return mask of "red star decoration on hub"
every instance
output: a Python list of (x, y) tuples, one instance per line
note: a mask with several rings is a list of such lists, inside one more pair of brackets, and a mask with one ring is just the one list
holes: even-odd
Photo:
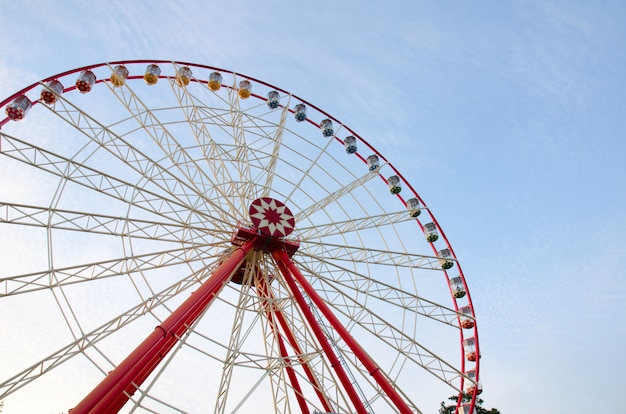
[(249, 209), (249, 215), (254, 226), (262, 233), (274, 237), (284, 237), (288, 235), (294, 230), (295, 220), (290, 210), (281, 202), (268, 197), (264, 197), (253, 201)]

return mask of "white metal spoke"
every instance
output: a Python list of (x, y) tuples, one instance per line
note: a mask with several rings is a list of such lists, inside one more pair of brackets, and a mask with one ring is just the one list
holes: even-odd
[(315, 273), (317, 278), (333, 286), (339, 291), (348, 291), (347, 296), (365, 295), (407, 311), (411, 311), (424, 316), (458, 329), (456, 322), (459, 316), (458, 312), (451, 308), (442, 305), (434, 301), (421, 297), (415, 293), (406, 290), (365, 274), (356, 272), (348, 268), (331, 261), (322, 260), (323, 268), (316, 262), (305, 256), (300, 256), (297, 261), (302, 266)]
[(269, 372), (270, 385), (276, 412), (285, 413), (291, 412), (289, 405), (289, 400), (287, 397), (287, 384), (289, 383), (286, 376), (287, 363), (286, 358), (282, 358), (277, 349), (279, 345), (277, 345), (280, 340), (276, 331), (275, 322), (272, 318), (272, 315), (266, 311), (266, 318), (262, 320), (264, 343), (269, 362), (272, 360), (280, 361), (283, 363), (277, 364), (277, 368)]
[[(351, 323), (360, 327), (370, 334), (378, 338), (384, 343), (390, 347), (392, 351), (409, 359), (440, 379), (454, 387), (454, 383), (463, 373), (428, 349), (394, 325), (368, 308), (362, 306), (353, 296), (333, 287), (328, 283), (315, 285), (322, 296), (331, 297), (340, 295), (343, 300), (333, 300), (335, 310), (346, 318)], [(322, 278), (313, 273), (314, 278)]]
[[(235, 76), (233, 88), (228, 90), (228, 98), (230, 104), (231, 118), (232, 136), (236, 151), (235, 159), (239, 174), (242, 182), (251, 183), (251, 176), (246, 152), (247, 148), (244, 121), (244, 115), (241, 111), (239, 97), (236, 84), (237, 79)], [(239, 198), (246, 199), (246, 197), (241, 198), (241, 194)]]
[(202, 194), (189, 185), (187, 181), (183, 181), (174, 175), (170, 171), (153, 160), (120, 136), (72, 103), (61, 97), (53, 112), (53, 113), (82, 133), (85, 137), (117, 158), (133, 169), (141, 176), (161, 190), (179, 200), (190, 209), (194, 206), (198, 197), (202, 197)]
[(155, 214), (177, 221), (184, 222), (186, 214), (189, 210), (187, 206), (175, 200), (171, 200), (163, 194), (155, 193), (87, 166), (80, 164), (62, 156), (32, 145), (19, 139), (0, 133), (3, 145), (2, 154), (21, 162), (38, 168), (51, 174), (81, 185), (87, 188), (128, 203)]
[(284, 133), (288, 114), (289, 104), (291, 100), (289, 99), (286, 105), (282, 109), (279, 123), (272, 139), (274, 145), (271, 153), (272, 155), (269, 162), (266, 166), (267, 174), (262, 196), (267, 197), (272, 187), (272, 182), (275, 176), (277, 161), (278, 161)]
[[(251, 181), (240, 180), (240, 177), (233, 178), (226, 164), (227, 162), (236, 160), (236, 156), (224, 146), (218, 144), (211, 136), (208, 126), (213, 125), (218, 126), (220, 132), (228, 131), (230, 122), (226, 120), (224, 114), (219, 114), (203, 103), (185, 88), (176, 86), (174, 82), (170, 82), (172, 91), (179, 103), (188, 125), (208, 162), (203, 163), (211, 172), (213, 176), (212, 181), (216, 183), (240, 183), (232, 189), (220, 185), (206, 186), (216, 193), (214, 197), (223, 200), (232, 217), (237, 217), (236, 208), (232, 203), (229, 193), (252, 194), (252, 188), (246, 188), (242, 192), (240, 187), (253, 185)], [(237, 144), (230, 145), (237, 152), (241, 152)], [(198, 170), (203, 172), (199, 166)]]
[(396, 267), (404, 267), (417, 269), (434, 270), (441, 270), (438, 257), (433, 256), (429, 256), (396, 251), (392, 251), (354, 246), (349, 246), (326, 243), (319, 243), (308, 240), (302, 243), (306, 248), (305, 252), (313, 257), (328, 257), (335, 261), (342, 261), (355, 263), (385, 265)]
[[(231, 235), (226, 232), (207, 230), (206, 228), (187, 226), (179, 224), (168, 224), (145, 220), (119, 217), (65, 210), (0, 202), (0, 223), (4, 223), (43, 227), (50, 229), (76, 231), (122, 237), (127, 237), (166, 241), (195, 243), (193, 235), (197, 237), (199, 242), (205, 236), (215, 236), (227, 238)], [(187, 232), (192, 232), (192, 236), (186, 235)]]
[[(60, 104), (55, 107), (54, 113), (66, 122), (80, 131), (86, 137), (136, 171), (145, 181), (144, 187), (150, 184), (156, 186), (155, 191), (164, 191), (167, 195), (180, 202), (186, 207), (185, 211), (186, 215), (194, 214), (217, 223), (221, 222), (228, 223), (232, 222), (232, 218), (224, 217), (218, 217), (214, 215), (207, 217), (207, 210), (200, 213), (197, 207), (199, 203), (212, 204), (201, 189), (196, 188), (193, 184), (193, 177), (187, 175), (184, 180), (174, 175), (171, 170), (161, 165), (143, 153), (123, 138), (67, 100), (60, 99)], [(169, 159), (176, 165), (180, 165), (175, 151), (181, 148), (168, 148)], [(174, 141), (170, 141), (166, 143), (172, 146)], [(160, 134), (162, 138), (168, 134)]]
[(325, 224), (303, 227), (298, 227), (298, 234), (302, 239), (307, 240), (313, 237), (321, 239), (325, 237), (353, 232), (357, 232), (361, 230), (379, 228), (388, 225), (411, 221), (416, 221), (405, 211), (396, 212), (357, 218), (341, 221), (335, 221)]
[(88, 349), (107, 337), (158, 307), (163, 306), (166, 302), (195, 285), (211, 273), (213, 267), (206, 267), (183, 278), (157, 294), (142, 302), (92, 331), (84, 335), (48, 356), (38, 361), (34, 364), (0, 384), (0, 399), (14, 392)]
[(242, 288), (236, 308), (236, 311), (227, 349), (227, 353), (222, 371), (217, 401), (215, 408), (215, 414), (222, 414), (226, 412), (227, 406), (228, 392), (231, 386), (233, 370), (241, 351), (242, 344), (248, 336), (244, 332), (244, 320), (249, 306), (254, 306), (252, 298), (244, 288), (248, 286), (255, 273), (255, 267), (248, 262), (242, 284)]
[[(297, 190), (302, 187), (303, 183), (306, 178), (312, 178), (315, 182), (315, 178), (312, 174), (312, 172), (326, 153), (327, 149), (331, 143), (331, 140), (327, 140), (323, 148), (317, 148), (318, 151), (315, 158), (313, 158), (309, 155), (300, 154), (304, 160), (305, 160), (310, 164), (300, 165), (298, 169), (303, 172), (298, 181), (287, 195), (285, 199), (289, 202)], [(308, 209), (312, 210), (306, 212), (302, 211), (296, 215), (296, 220), (300, 221), (301, 218), (306, 217), (318, 209), (330, 203), (323, 200), (320, 200)], [(294, 153), (298, 151), (294, 149)]]
[(211, 245), (188, 247), (138, 255), (134, 255), (116, 259), (84, 264), (68, 267), (58, 268), (18, 275), (8, 276), (0, 278), (0, 297), (26, 293), (41, 290), (62, 287), (79, 283), (90, 282), (101, 279), (120, 276), (157, 269), (185, 264), (188, 265), (193, 262), (206, 260), (209, 255), (209, 251), (219, 244)]
[(338, 190), (317, 201), (313, 204), (299, 212), (295, 214), (296, 221), (300, 221), (312, 215), (316, 212), (323, 209), (332, 203), (336, 201), (345, 195), (350, 193), (359, 187), (363, 186), (365, 183), (378, 176), (379, 168), (369, 171), (366, 174), (347, 184)]
[[(186, 179), (185, 182), (190, 184), (193, 188), (194, 193), (203, 195), (203, 201), (217, 210), (222, 210), (214, 201), (215, 197), (211, 192), (217, 189), (217, 195), (228, 199), (219, 187), (212, 187), (211, 180), (196, 161), (180, 144), (166, 126), (157, 116), (137, 95), (129, 85), (119, 88), (108, 87), (119, 100), (130, 114), (141, 127), (158, 146), (176, 169), (181, 172)], [(171, 87), (175, 95), (180, 99), (178, 95), (187, 89), (177, 86), (171, 81)], [(196, 107), (192, 105), (190, 111), (194, 111)], [(199, 121), (200, 125), (204, 126), (204, 122)], [(231, 220), (238, 217), (231, 216)], [(180, 108), (186, 108), (182, 104)]]

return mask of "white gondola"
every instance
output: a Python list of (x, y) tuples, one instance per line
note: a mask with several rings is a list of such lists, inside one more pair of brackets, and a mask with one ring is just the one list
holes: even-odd
[(5, 112), (9, 119), (16, 121), (21, 120), (25, 117), (27, 112), (29, 111), (32, 106), (32, 103), (27, 96), (23, 95), (17, 97), (13, 102), (6, 107)]
[(373, 171), (379, 168), (379, 157), (376, 155), (370, 155), (369, 157), (368, 155), (367, 161), (368, 169), (371, 171)]
[(471, 405), (469, 404), (463, 404), (459, 409), (459, 414), (477, 414), (477, 411), (475, 407), (473, 411), (471, 409)]
[(467, 306), (459, 308), (460, 318), (460, 323), (462, 328), (465, 329), (469, 329), (473, 328), (475, 324), (473, 316), (471, 307)]
[(416, 218), (421, 214), (421, 209), (419, 200), (416, 198), (412, 198), (407, 200), (407, 208), (411, 217)]
[(177, 70), (176, 81), (176, 82), (179, 86), (183, 87), (189, 85), (190, 81), (192, 77), (192, 71), (189, 67), (185, 66), (182, 67)]
[(400, 179), (397, 175), (393, 175), (388, 178), (388, 183), (389, 189), (391, 194), (397, 194), (401, 192), (401, 184)]
[(438, 240), (439, 236), (436, 226), (434, 223), (431, 222), (429, 223), (424, 224), (423, 229), (424, 234), (426, 238), (427, 242), (432, 243)]
[(331, 137), (334, 133), (332, 122), (330, 119), (325, 119), (320, 122), (320, 126), (322, 133), (324, 137)]
[(269, 91), (267, 97), (267, 104), (270, 109), (277, 109), (280, 103), (280, 96), (278, 92), (276, 91)]
[(222, 75), (218, 72), (212, 72), (209, 76), (208, 85), (209, 89), (213, 91), (217, 91), (221, 88), (222, 82)]
[(466, 291), (461, 277), (455, 277), (449, 280), (449, 282), (450, 288), (453, 295), (456, 299), (459, 299), (465, 297), (466, 293)]
[(113, 69), (110, 80), (114, 87), (119, 87), (124, 85), (129, 75), (129, 71), (125, 66), (121, 65), (116, 65)]
[(63, 93), (64, 88), (60, 81), (56, 80), (52, 80), (46, 84), (46, 86), (41, 92), (40, 98), (42, 102), (50, 105), (56, 103), (57, 98)]
[(454, 266), (454, 262), (452, 259), (452, 254), (450, 250), (446, 248), (443, 249), (438, 251), (437, 255), (439, 259), (439, 262), (442, 268), (442, 269), (446, 270), (451, 268)]
[(147, 67), (143, 78), (147, 85), (153, 85), (157, 83), (160, 75), (161, 74), (161, 70), (159, 66), (155, 64), (149, 64)]
[(96, 76), (91, 70), (86, 70), (81, 72), (76, 82), (76, 86), (77, 90), (81, 93), (87, 93), (91, 91), (96, 80)]
[(463, 346), (465, 354), (467, 360), (471, 362), (475, 362), (478, 358), (476, 346), (476, 338), (472, 337), (463, 340)]
[(347, 154), (352, 154), (356, 152), (357, 150), (356, 138), (353, 136), (349, 136), (344, 139), (344, 146)]
[(468, 394), (473, 394), (476, 390), (477, 394), (481, 394), (482, 392), (482, 386), (479, 381), (477, 383), (476, 380), (476, 371), (474, 370), (470, 370), (465, 373), (471, 381), (466, 380), (465, 383), (465, 392)]
[(300, 104), (295, 105), (294, 110), (294, 116), (297, 122), (301, 122), (306, 120), (307, 116), (306, 114), (307, 110), (305, 105), (300, 103)]
[(246, 99), (250, 97), (251, 95), (251, 87), (252, 87), (251, 83), (247, 80), (244, 80), (239, 82), (238, 91), (238, 96), (242, 99)]

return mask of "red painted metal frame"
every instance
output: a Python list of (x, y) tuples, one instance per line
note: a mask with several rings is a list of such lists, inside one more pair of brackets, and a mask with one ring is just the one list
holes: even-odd
[(284, 361), (284, 365), (290, 382), (295, 392), (296, 399), (303, 414), (309, 414), (310, 411), (297, 377), (291, 363), (282, 335), (278, 329), (274, 315), (279, 312), (274, 305), (274, 302), (268, 293), (268, 288), (263, 275), (259, 274), (259, 279), (257, 282), (257, 293), (260, 298), (264, 299), (263, 304), (264, 309), (267, 320), (274, 337), (278, 343), (280, 354)]
[[(269, 319), (271, 315), (277, 320), (279, 326), (272, 325), (276, 330), (276, 334), (280, 335), (279, 327), (281, 329), (290, 345), (298, 355), (302, 355), (303, 352), (284, 315), (279, 309), (272, 309), (272, 315), (266, 314)], [(299, 357), (298, 363), (301, 364), (310, 383), (313, 387), (323, 407), (326, 412), (333, 412), (330, 402), (326, 395), (323, 393), (323, 389), (318, 379), (311, 368), (308, 363)], [(268, 300), (272, 303), (275, 299), (270, 288), (267, 284), (265, 278), (260, 275), (257, 281), (257, 289), (259, 296)]]
[(275, 332), (278, 342), (281, 356), (284, 360), (285, 366), (287, 373), (289, 379), (295, 392), (296, 399), (301, 410), (303, 414), (309, 414), (308, 404), (305, 398), (294, 369), (291, 364), (291, 360), (290, 359), (282, 337), (276, 330), (275, 324), (270, 318), (271, 329)]
[(294, 278), (288, 268), (290, 261), (286, 253), (282, 251), (273, 251), (272, 254), (294, 298), (295, 299), (330, 363), (341, 383), (355, 407), (356, 413), (361, 414), (368, 414), (366, 409), (351, 381), (341, 364), (341, 362), (333, 350), (327, 338), (301, 293)]
[(211, 303), (225, 284), (242, 263), (246, 255), (253, 247), (255, 240), (252, 239), (232, 252), (231, 256), (221, 264), (207, 280), (160, 325), (123, 361), (90, 393), (72, 410), (72, 414), (87, 414), (115, 413), (120, 410), (136, 390), (145, 380), (203, 312)]
[[(304, 277), (295, 264), (284, 251), (274, 251), (272, 254), (283, 274), (286, 280), (290, 283), (290, 287), (295, 284), (293, 278), (299, 284), (310, 298), (314, 304), (321, 312), (367, 370), (381, 388), (392, 401), (400, 413), (405, 414), (411, 414), (414, 412), (403, 399), (377, 365), (352, 336), (322, 299)], [(299, 302), (301, 295), (296, 286), (292, 291)], [(318, 326), (317, 322), (314, 317), (309, 323)], [(300, 303), (300, 306), (308, 309), (307, 305)]]

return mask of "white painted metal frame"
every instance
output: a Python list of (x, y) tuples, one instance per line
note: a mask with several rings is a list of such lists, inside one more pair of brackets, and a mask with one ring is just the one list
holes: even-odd
[[(57, 186), (41, 204), (0, 199), (0, 232), (8, 235), (15, 229), (31, 228), (47, 243), (47, 266), (0, 275), (0, 300), (49, 293), (67, 328), (65, 345), (32, 359), (32, 363), (0, 377), (0, 400), (6, 399), (79, 356), (85, 356), (100, 377), (119, 361), (116, 347), (135, 338), (125, 334), (147, 318), (157, 322), (215, 268), (230, 248), (230, 237), (238, 222), (247, 220), (247, 207), (253, 199), (270, 196), (284, 201), (295, 214), (300, 247), (293, 260), (419, 413), (419, 396), (414, 381), (429, 381), (446, 386), (443, 397), (461, 390), (468, 379), (460, 343), (466, 335), (459, 325), (458, 302), (451, 297), (446, 281), (459, 273), (458, 267), (442, 271), (434, 245), (426, 242), (416, 219), (409, 216), (402, 202), (417, 194), (402, 194), (403, 198), (389, 194), (385, 178), (397, 172), (385, 159), (375, 170), (368, 170), (364, 162), (370, 152), (369, 144), (360, 146), (358, 154), (346, 155), (340, 134), (354, 135), (344, 124), (336, 123), (335, 137), (324, 138), (316, 125), (326, 115), (309, 106), (309, 121), (295, 122), (291, 107), (301, 100), (281, 90), (281, 107), (268, 109), (263, 97), (273, 87), (253, 80), (253, 97), (243, 100), (237, 94), (238, 81), (248, 78), (227, 71), (221, 91), (212, 92), (205, 83), (212, 68), (192, 66), (194, 76), (187, 88), (178, 85), (173, 74), (184, 64), (160, 62), (163, 74), (157, 85), (147, 86), (140, 80), (142, 64), (129, 62), (131, 77), (119, 88), (104, 80), (85, 96), (69, 90), (53, 106), (38, 104), (19, 125), (26, 125), (40, 113), (43, 122), (56, 124), (78, 144), (49, 145), (63, 136), (53, 136), (41, 143), (36, 133), (9, 123), (0, 128), (1, 160), (32, 168), (33, 175), (57, 181)], [(264, 316), (267, 305), (244, 280), (243, 284), (229, 283), (218, 299), (141, 392), (133, 398), (132, 412), (179, 412), (212, 410), (216, 413), (246, 412), (269, 397), (272, 402), (263, 412), (294, 412), (294, 388), (285, 375), (285, 359), (279, 352), (280, 341), (288, 341), (274, 316)], [(349, 403), (272, 261), (258, 252), (248, 262), (246, 275), (262, 270), (276, 298), (271, 308), (291, 323), (290, 331), (301, 348), (289, 347), (289, 358), (305, 390), (319, 389), (339, 412), (351, 412)], [(212, 393), (195, 377), (183, 390), (199, 387), (204, 398), (176, 398), (158, 383), (186, 379), (167, 375), (178, 370), (177, 360), (191, 359), (218, 370)], [(343, 363), (356, 380), (368, 407), (386, 413), (391, 404), (346, 346), (333, 337), (333, 345), (341, 351)], [(118, 281), (124, 300), (135, 303), (96, 321), (84, 314), (76, 294), (95, 295), (101, 288), (108, 300), (116, 296), (109, 281)], [(72, 234), (84, 235), (90, 258), (72, 257), (68, 252)], [(97, 195), (117, 213), (112, 215), (84, 200)], [(112, 69), (111, 65), (93, 69), (102, 81)], [(309, 366), (320, 384), (311, 384), (302, 367)], [(317, 410), (323, 409), (315, 395), (306, 395), (307, 402)], [(96, 257), (100, 241), (113, 253)], [(68, 75), (60, 78), (67, 87), (73, 79)], [(119, 342), (108, 345), (106, 339), (120, 336)], [(257, 370), (251, 383), (245, 375)], [(403, 183), (404, 192), (411, 193), (409, 183)], [(423, 215), (432, 217), (427, 205)]]

